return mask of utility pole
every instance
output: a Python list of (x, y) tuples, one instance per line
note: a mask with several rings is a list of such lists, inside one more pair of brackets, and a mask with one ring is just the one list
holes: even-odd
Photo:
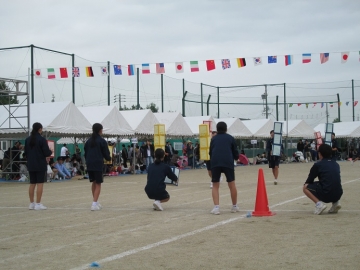
[(329, 114), (328, 111), (328, 103), (326, 103), (326, 123), (328, 123)]
[[(123, 110), (122, 109), (121, 104), (121, 101), (122, 97), (124, 101), (125, 100), (125, 96), (120, 94), (118, 95), (119, 107), (119, 111)], [(116, 97), (118, 96), (114, 95), (114, 104), (117, 100), (116, 99), (118, 98)]]

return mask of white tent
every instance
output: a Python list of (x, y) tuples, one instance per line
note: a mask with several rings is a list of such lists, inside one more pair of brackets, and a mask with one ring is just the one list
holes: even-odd
[[(334, 132), (337, 138), (353, 138), (360, 137), (360, 121), (357, 121), (353, 122), (342, 122), (334, 123)], [(325, 123), (323, 123), (318, 125), (314, 128), (315, 132), (316, 132), (320, 131), (323, 138), (325, 135)]]
[[(284, 137), (293, 138), (314, 138), (314, 129), (303, 120), (290, 120), (286, 121), (279, 121), (283, 123), (283, 135)], [(288, 130), (287, 127), (287, 123), (288, 121)]]
[(181, 136), (190, 137), (194, 135), (190, 128), (182, 116), (179, 112), (168, 112), (166, 113), (156, 113), (154, 114), (160, 124), (165, 124), (166, 134), (167, 136), (174, 137), (179, 137)]
[[(40, 122), (43, 126), (43, 131), (47, 137), (51, 136), (74, 137), (92, 133), (92, 127), (90, 123), (72, 102), (68, 101), (62, 102), (38, 103), (30, 104), (30, 130), (33, 122)], [(22, 127), (27, 127), (27, 118), (7, 119), (9, 113), (4, 106), (0, 107), (0, 131), (1, 137), (27, 136), (27, 132)], [(26, 111), (26, 107), (11, 107), (11, 112), (15, 118), (27, 115)]]
[(129, 124), (124, 117), (115, 106), (100, 106), (98, 107), (77, 107), (80, 111), (87, 119), (91, 124), (97, 123), (101, 123), (103, 126), (103, 135), (120, 136), (130, 136), (134, 135), (134, 132)]
[(202, 122), (204, 121), (211, 121), (212, 123), (211, 130), (216, 130), (216, 123), (213, 117), (211, 116), (193, 116), (191, 117), (184, 117), (184, 119), (194, 135), (198, 135), (199, 133), (199, 125), (204, 123)]
[(246, 126), (240, 119), (236, 118), (221, 118), (219, 119), (215, 119), (216, 123), (220, 122), (221, 121), (225, 122), (227, 125), (227, 133), (231, 135), (236, 138), (247, 138), (252, 136), (252, 134), (248, 128)]
[(140, 135), (153, 135), (154, 133), (154, 125), (159, 123), (155, 116), (152, 112), (151, 110), (127, 110), (125, 111), (119, 111), (122, 115), (130, 125), (135, 134)]
[(274, 124), (274, 121), (271, 119), (259, 119), (255, 120), (245, 120), (241, 122), (251, 131), (252, 137), (261, 138), (265, 138), (270, 137), (270, 132), (273, 128)]

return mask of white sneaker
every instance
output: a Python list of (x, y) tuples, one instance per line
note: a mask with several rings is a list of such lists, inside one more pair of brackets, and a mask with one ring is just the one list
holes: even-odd
[(98, 207), (101, 209), (102, 209), (102, 205), (99, 203), (97, 203)]
[(211, 210), (211, 214), (218, 215), (220, 214), (220, 210), (219, 207), (214, 207), (212, 211)]
[(340, 201), (336, 201), (338, 202), (332, 203), (332, 207), (329, 209), (328, 213), (331, 214), (336, 214), (341, 208), (341, 206)]
[(213, 188), (213, 182), (210, 183), (210, 188)]
[(155, 209), (155, 210), (162, 211), (163, 211), (163, 206), (162, 208), (161, 202), (157, 201), (154, 201), (153, 206)]
[(274, 180), (274, 185), (277, 185), (277, 180)]
[(33, 201), (31, 204), (30, 202), (29, 209), (30, 210), (34, 210), (35, 208), (35, 204)]
[(327, 208), (327, 205), (320, 201), (319, 201), (318, 205), (315, 206), (314, 214), (319, 215)]
[(233, 213), (240, 212), (240, 210), (238, 206), (232, 206), (231, 211)]
[(41, 204), (35, 204), (34, 210), (46, 210), (47, 208), (47, 207), (40, 203)]
[(96, 205), (92, 205), (91, 207), (91, 211), (97, 211), (101, 210), (101, 209), (97, 203)]

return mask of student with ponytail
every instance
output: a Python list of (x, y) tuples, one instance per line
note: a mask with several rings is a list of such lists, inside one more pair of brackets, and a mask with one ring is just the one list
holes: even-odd
[(176, 175), (174, 174), (169, 166), (163, 162), (165, 154), (164, 150), (160, 148), (155, 150), (155, 162), (149, 165), (148, 169), (147, 184), (145, 187), (145, 191), (149, 199), (154, 199), (153, 206), (154, 210), (163, 211), (161, 203), (169, 201), (170, 196), (166, 190), (166, 186), (165, 181), (166, 176), (173, 181), (177, 181), (178, 179)]
[[(41, 135), (43, 127), (41, 123), (37, 122), (33, 124), (31, 134), (25, 141), (25, 154), (27, 158), (27, 166), (29, 173), (30, 178), (29, 195), (30, 202), (29, 209), (32, 210), (44, 210), (48, 208), (41, 204), (41, 199), (43, 191), (43, 184), (47, 176), (47, 163), (46, 158), (51, 156), (52, 152), (49, 148), (47, 141)], [(34, 201), (34, 195), (36, 186), (37, 187), (36, 194), (36, 204)]]
[(101, 188), (101, 183), (103, 183), (103, 173), (104, 159), (110, 162), (111, 158), (110, 153), (107, 142), (101, 137), (103, 129), (103, 126), (99, 123), (95, 123), (92, 127), (93, 132), (91, 137), (86, 141), (84, 148), (85, 153), (84, 154), (86, 162), (89, 179), (92, 184), (91, 188), (93, 197), (93, 202), (91, 207), (91, 211), (101, 210), (102, 206), (98, 202), (100, 194)]

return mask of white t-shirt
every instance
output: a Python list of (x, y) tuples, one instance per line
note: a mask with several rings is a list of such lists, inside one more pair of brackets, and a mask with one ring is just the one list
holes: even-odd
[(66, 156), (66, 152), (69, 150), (64, 146), (61, 148), (61, 152), (60, 156)]

